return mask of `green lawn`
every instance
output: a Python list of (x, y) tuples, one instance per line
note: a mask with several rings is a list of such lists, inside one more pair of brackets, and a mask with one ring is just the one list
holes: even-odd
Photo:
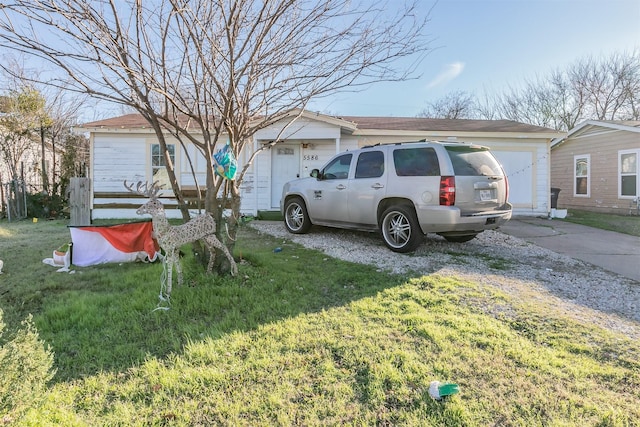
[[(523, 302), (481, 284), (435, 274), (417, 277), (384, 274), (372, 267), (344, 262), (243, 227), (234, 253), (240, 267), (237, 278), (206, 275), (194, 262), (185, 246), (185, 286), (174, 288), (170, 310), (156, 310), (162, 270), (161, 264), (130, 264), (75, 268), (75, 274), (59, 273), (40, 261), (70, 238), (65, 223), (57, 221), (0, 223), (0, 259), (5, 260), (5, 273), (0, 276), (0, 305), (9, 331), (0, 340), (6, 340), (31, 312), (42, 340), (52, 348), (56, 372), (41, 404), (34, 404), (19, 418), (11, 407), (0, 406), (0, 424), (86, 426), (111, 425), (160, 425), (183, 426), (235, 425), (252, 426), (292, 425), (577, 426), (638, 426), (640, 422), (640, 344), (621, 334), (609, 332), (588, 323), (580, 323), (534, 300)], [(433, 380), (458, 383), (461, 392), (440, 402), (428, 397), (428, 387)]]
[(565, 220), (571, 222), (584, 225), (640, 237), (640, 216), (636, 215), (620, 215), (606, 214), (584, 211), (570, 209)]

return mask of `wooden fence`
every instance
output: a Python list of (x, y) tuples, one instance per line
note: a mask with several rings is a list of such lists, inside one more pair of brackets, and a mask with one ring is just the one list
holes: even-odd
[(90, 225), (91, 221), (91, 215), (90, 211), (91, 203), (91, 196), (90, 179), (85, 177), (81, 177), (77, 178), (71, 178), (68, 189), (70, 216), (70, 226), (83, 226)]

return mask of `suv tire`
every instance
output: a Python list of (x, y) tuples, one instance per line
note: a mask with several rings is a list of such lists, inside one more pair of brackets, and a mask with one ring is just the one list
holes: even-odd
[(304, 201), (299, 197), (296, 197), (289, 199), (285, 202), (284, 215), (285, 225), (288, 231), (294, 234), (304, 234), (308, 232), (312, 225)]
[(418, 222), (415, 211), (412, 207), (405, 205), (393, 206), (384, 211), (380, 223), (380, 231), (386, 246), (394, 252), (405, 253), (413, 251), (422, 243), (424, 236)]

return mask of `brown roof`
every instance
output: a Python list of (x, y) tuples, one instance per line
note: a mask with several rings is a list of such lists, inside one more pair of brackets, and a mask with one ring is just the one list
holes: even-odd
[(98, 127), (115, 128), (131, 129), (140, 128), (145, 128), (149, 127), (149, 124), (141, 114), (135, 113), (106, 119), (83, 124), (81, 127), (88, 128), (100, 128)]
[(557, 132), (552, 129), (506, 120), (482, 120), (460, 119), (443, 119), (400, 117), (372, 117), (342, 116), (341, 119), (356, 123), (359, 129), (394, 130), (423, 131), (492, 132), (513, 132), (540, 133)]
[[(355, 123), (360, 130), (368, 129), (375, 130), (432, 131), (476, 132), (506, 132), (529, 133), (540, 133), (559, 132), (552, 129), (506, 120), (481, 120), (459, 119), (441, 119), (406, 117), (382, 117), (360, 116), (341, 116), (336, 118), (349, 122)], [(85, 128), (117, 128), (124, 129), (149, 128), (149, 125), (142, 115), (135, 113), (88, 123), (81, 125)]]

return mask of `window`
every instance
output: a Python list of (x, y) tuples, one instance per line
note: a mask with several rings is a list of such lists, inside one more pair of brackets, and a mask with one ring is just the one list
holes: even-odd
[(355, 179), (362, 178), (376, 178), (382, 176), (384, 172), (384, 154), (380, 151), (373, 151), (371, 152), (362, 152), (358, 158), (355, 175)]
[(578, 156), (574, 156), (574, 196), (583, 196), (588, 197), (590, 194), (590, 155), (580, 155)]
[[(169, 189), (171, 186), (165, 167), (166, 161), (164, 154), (163, 154), (159, 144), (152, 144), (151, 147), (152, 182), (158, 182), (158, 186), (164, 189)], [(175, 166), (175, 144), (167, 144), (167, 150), (170, 156), (172, 164)]]
[(501, 166), (491, 154), (487, 148), (461, 145), (459, 146), (447, 146), (446, 149), (451, 159), (454, 170), (455, 176), (502, 176), (503, 174)]
[(627, 150), (619, 152), (619, 197), (624, 198), (634, 198), (638, 196), (638, 190), (639, 172), (640, 166), (638, 160), (640, 150)]
[(437, 155), (433, 148), (410, 148), (408, 149), (398, 149), (393, 151), (395, 169), (398, 176), (440, 176), (439, 162)]
[(348, 178), (349, 171), (352, 157), (352, 154), (349, 153), (336, 158), (323, 169), (322, 173), (323, 179), (344, 179)]

